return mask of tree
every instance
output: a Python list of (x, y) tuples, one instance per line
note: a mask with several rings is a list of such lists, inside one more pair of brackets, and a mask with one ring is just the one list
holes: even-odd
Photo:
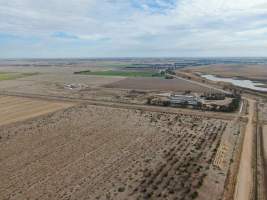
[(147, 100), (146, 104), (151, 105), (151, 104), (153, 97), (148, 97)]
[(163, 106), (169, 106), (170, 105), (170, 101), (163, 101)]

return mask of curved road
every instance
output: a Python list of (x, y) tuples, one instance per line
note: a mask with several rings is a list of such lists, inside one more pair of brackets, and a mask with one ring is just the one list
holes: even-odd
[(188, 82), (191, 83), (207, 88), (213, 90), (223, 93), (227, 94), (231, 94), (231, 93), (222, 89), (217, 88), (208, 84), (203, 83), (196, 81), (183, 78), (175, 75), (170, 74), (166, 74), (177, 79), (180, 79)]

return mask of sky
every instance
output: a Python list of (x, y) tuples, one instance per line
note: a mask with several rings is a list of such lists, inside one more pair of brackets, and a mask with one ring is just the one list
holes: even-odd
[(0, 58), (26, 58), (105, 57), (243, 57), (262, 57), (267, 56), (267, 0), (44, 0), (0, 0)]

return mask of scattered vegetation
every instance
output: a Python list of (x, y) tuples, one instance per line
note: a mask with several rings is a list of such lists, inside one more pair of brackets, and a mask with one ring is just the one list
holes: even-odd
[[(214, 158), (220, 143), (221, 136), (225, 129), (226, 125), (224, 122), (215, 122), (204, 125), (199, 118), (192, 118), (193, 123), (182, 117), (178, 117), (170, 121), (173, 123), (179, 123), (184, 124), (184, 129), (176, 132), (169, 135), (167, 141), (173, 141), (162, 150), (162, 160), (152, 167), (147, 167), (143, 168), (141, 176), (136, 186), (134, 186), (131, 194), (137, 199), (195, 199), (198, 197), (198, 193), (208, 172), (211, 162)], [(153, 124), (163, 116), (154, 116)], [(200, 129), (203, 133), (199, 135), (195, 135), (194, 132), (199, 132)], [(170, 127), (169, 123), (166, 124)]]
[(6, 72), (0, 72), (0, 81), (7, 80), (11, 80), (19, 78), (23, 78), (23, 77), (36, 75), (39, 73), (22, 73)]
[(132, 77), (163, 77), (164, 75), (164, 74), (152, 71), (115, 71), (111, 70), (105, 71), (92, 71), (88, 70), (86, 71), (74, 72), (74, 74), (89, 75), (106, 76), (115, 76)]

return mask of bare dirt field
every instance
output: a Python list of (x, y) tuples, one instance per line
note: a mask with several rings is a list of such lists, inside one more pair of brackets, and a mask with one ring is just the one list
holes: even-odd
[(185, 71), (199, 72), (209, 74), (211, 74), (224, 77), (234, 77), (247, 78), (253, 80), (263, 80), (267, 81), (266, 76), (267, 78), (267, 66), (265, 65), (230, 65), (222, 64), (218, 64), (216, 65), (210, 65), (201, 67), (197, 67), (189, 69), (190, 70), (186, 69)]
[[(267, 161), (267, 125), (264, 125), (263, 128), (263, 145), (264, 149), (262, 150), (264, 150), (263, 154), (264, 154), (265, 167), (266, 167)], [(267, 171), (267, 168), (265, 168), (265, 171)]]
[[(86, 75), (81, 75), (73, 74), (74, 71), (88, 69), (79, 67), (75, 68), (75, 69), (67, 67), (55, 67), (51, 66), (49, 67), (0, 67), (0, 71), (18, 72), (22, 73), (37, 72), (39, 73), (37, 75), (21, 78), (14, 80), (9, 80), (1, 81), (0, 88), (0, 92), (32, 94), (58, 96), (70, 97), (84, 99), (91, 99), (105, 101), (119, 102), (126, 103), (145, 104), (149, 96), (157, 94), (161, 91), (171, 91), (184, 92), (189, 90), (193, 92), (209, 92), (210, 89), (179, 79), (168, 80), (161, 78), (132, 78), (126, 79), (123, 77), (106, 77)], [(66, 87), (69, 85), (73, 85), (78, 87), (72, 88)]]
[(1, 81), (0, 88), (0, 150), (0, 200), (63, 200), (111, 199), (118, 200), (127, 199), (131, 200), (142, 199), (221, 200), (224, 193), (224, 185), (227, 180), (227, 176), (239, 130), (238, 122), (231, 122), (236, 114), (229, 114), (207, 113), (200, 111), (148, 106), (144, 105), (148, 97), (163, 91), (172, 91), (183, 92), (189, 90), (193, 92), (210, 92), (210, 89), (179, 79), (168, 80), (157, 78), (138, 78), (108, 77), (81, 75), (73, 75), (75, 71), (102, 69), (97, 66), (89, 66), (85, 63), (69, 67), (48, 63), (46, 68), (46, 63), (39, 63), (37, 67), (24, 63), (28, 67), (18, 66), (0, 67), (0, 71), (18, 72), (23, 73), (38, 72), (38, 74), (13, 80)]
[(106, 85), (106, 87), (113, 88), (133, 89), (146, 90), (151, 90), (172, 91), (183, 92), (189, 90), (193, 92), (209, 92), (210, 90), (204, 87), (194, 84), (188, 82), (180, 79), (173, 79), (153, 78), (129, 78), (122, 80)]
[[(83, 88), (90, 92), (83, 94), (90, 98), (94, 98), (94, 96), (100, 97), (100, 99), (104, 97), (106, 93), (113, 94), (114, 97), (118, 91), (110, 92), (112, 91), (103, 91), (106, 89), (100, 86), (106, 84), (123, 79), (121, 78), (113, 78), (93, 77), (85, 75), (77, 75), (77, 77), (69, 76), (60, 74), (56, 75), (38, 75), (29, 79), (21, 79), (15, 80), (1, 81), (0, 87), (0, 91), (7, 92), (31, 94), (53, 95), (64, 96), (70, 96), (68, 97), (74, 96), (82, 98), (82, 92), (80, 92)], [(70, 85), (72, 84), (78, 87), (72, 89), (65, 86)]]
[(74, 105), (74, 103), (57, 102), (32, 99), (16, 97), (6, 96), (1, 96), (0, 94), (0, 126), (6, 124), (19, 121), (23, 121), (23, 120), (52, 112), (69, 107)]
[[(113, 90), (101, 87), (103, 85), (118, 81), (124, 79), (123, 77), (105, 77), (97, 76), (79, 75), (75, 75), (72, 73), (76, 70), (83, 70), (89, 68), (82, 68), (78, 67), (74, 69), (67, 67), (56, 67), (50, 66), (52, 67), (0, 67), (0, 71), (17, 72), (23, 73), (36, 72), (39, 74), (35, 75), (17, 79), (15, 80), (6, 80), (0, 82), (0, 92), (22, 93), (27, 94), (52, 95), (69, 97), (84, 98), (96, 99), (101, 100), (109, 100), (114, 101), (118, 100), (118, 97), (128, 95), (126, 91)], [(66, 85), (72, 85), (77, 86), (74, 88), (70, 88)]]
[(30, 120), (2, 126), (0, 130), (0, 178), (0, 192), (1, 200), (7, 200), (28, 199), (33, 200), (75, 199), (79, 200), (88, 199), (197, 199), (203, 199), (203, 195), (209, 193), (213, 200), (221, 199), (223, 190), (223, 183), (227, 175), (214, 164), (215, 157), (225, 130), (229, 128), (229, 122), (217, 119), (210, 119), (189, 115), (156, 113), (152, 112), (95, 106), (83, 104)]
[(66, 84), (81, 84), (85, 86), (96, 87), (97, 87), (114, 82), (124, 79), (123, 77), (103, 77), (95, 76), (81, 75), (77, 75), (61, 73), (56, 73), (55, 71), (55, 74), (50, 73), (31, 76), (18, 79), (14, 80), (11, 80), (1, 81), (0, 90), (7, 90), (27, 91), (31, 92), (30, 91), (34, 90), (34, 88), (47, 87), (51, 86), (51, 89), (56, 86), (60, 86), (63, 87), (65, 83)]

